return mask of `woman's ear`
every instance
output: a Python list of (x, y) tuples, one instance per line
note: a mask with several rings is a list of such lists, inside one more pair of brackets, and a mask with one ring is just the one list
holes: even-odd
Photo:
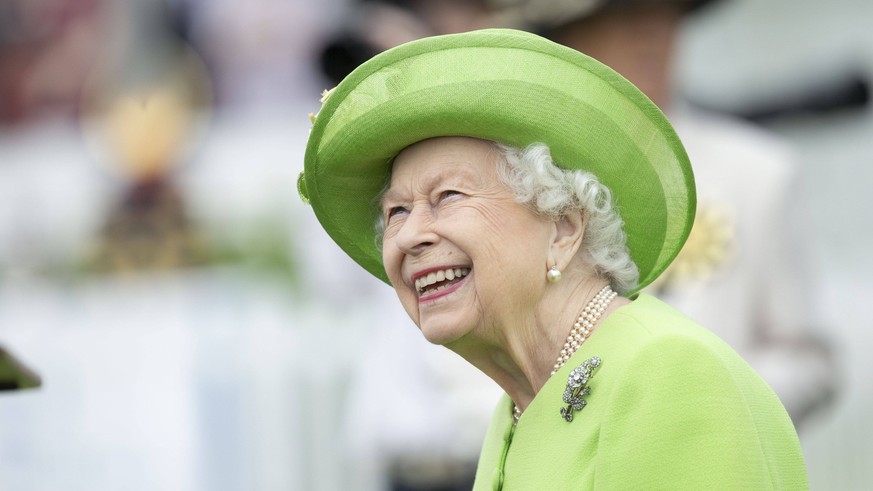
[(560, 270), (564, 270), (569, 265), (581, 246), (587, 222), (587, 214), (583, 211), (575, 210), (568, 213), (554, 223), (554, 234), (550, 243), (549, 260), (550, 262), (548, 266), (557, 265)]

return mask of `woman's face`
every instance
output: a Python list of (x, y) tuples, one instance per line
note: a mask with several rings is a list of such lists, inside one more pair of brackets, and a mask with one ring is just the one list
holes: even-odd
[(386, 224), (383, 241), (383, 259), (386, 270), (402, 304), (430, 342), (445, 345), (472, 334), (484, 337), (496, 326), (519, 321), (532, 314), (545, 286), (549, 242), (554, 233), (554, 224), (540, 218), (516, 200), (497, 175), (498, 151), (488, 142), (472, 138), (442, 137), (423, 141), (406, 148), (395, 159), (389, 188), (383, 198), (382, 209)]

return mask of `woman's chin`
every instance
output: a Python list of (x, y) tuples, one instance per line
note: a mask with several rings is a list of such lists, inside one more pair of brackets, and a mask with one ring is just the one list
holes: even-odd
[(443, 346), (459, 339), (464, 336), (467, 332), (458, 328), (457, 324), (451, 325), (435, 325), (435, 323), (423, 323), (420, 329), (425, 339), (432, 344)]

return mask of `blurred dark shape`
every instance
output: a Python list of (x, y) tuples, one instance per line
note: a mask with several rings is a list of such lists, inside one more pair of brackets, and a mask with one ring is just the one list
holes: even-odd
[(318, 57), (320, 68), (326, 77), (336, 85), (353, 70), (376, 54), (403, 43), (427, 36), (462, 32), (490, 26), (490, 0), (359, 0), (353, 5), (351, 13), (324, 45)]
[(771, 98), (766, 102), (758, 102), (746, 109), (727, 109), (727, 111), (739, 117), (763, 124), (778, 119), (812, 115), (822, 115), (837, 111), (863, 109), (869, 104), (870, 96), (870, 84), (867, 77), (856, 74), (852, 74), (833, 79), (829, 84), (822, 86), (809, 87), (805, 92), (789, 98)]
[(42, 382), (40, 376), (28, 368), (20, 361), (7, 351), (0, 344), (0, 392), (17, 390), (40, 387)]
[(324, 47), (319, 57), (319, 65), (324, 74), (333, 84), (337, 84), (357, 67), (378, 53), (377, 48), (369, 44), (361, 37), (348, 33), (338, 33), (335, 38), (330, 39)]
[(165, 0), (165, 12), (166, 24), (170, 32), (189, 45), (193, 45), (192, 26), (192, 18), (194, 14), (193, 10), (189, 2)]
[(341, 23), (333, 36), (327, 40), (318, 57), (320, 67), (325, 76), (335, 85), (360, 65), (376, 54), (404, 42), (431, 34), (431, 30), (426, 25), (426, 21), (418, 15), (413, 1), (369, 0), (359, 0), (353, 6), (350, 15)]
[(407, 460), (401, 459), (392, 463), (389, 473), (391, 477), (390, 491), (465, 491), (473, 488), (475, 472), (475, 466), (473, 462), (465, 462), (449, 461), (441, 459), (431, 459), (411, 458)]

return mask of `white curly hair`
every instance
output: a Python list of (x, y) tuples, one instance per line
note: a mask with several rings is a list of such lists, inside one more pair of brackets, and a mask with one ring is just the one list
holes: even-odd
[(534, 143), (523, 149), (499, 143), (494, 144), (502, 157), (499, 161), (499, 176), (513, 193), (519, 203), (524, 204), (541, 216), (551, 220), (557, 220), (573, 211), (583, 211), (588, 219), (580, 251), (584, 261), (609, 280), (613, 289), (622, 294), (635, 289), (639, 280), (639, 271), (632, 259), (626, 244), (627, 239), (623, 229), (623, 222), (613, 202), (610, 190), (591, 173), (580, 170), (563, 169), (557, 166), (551, 156), (548, 146), (541, 143)]

